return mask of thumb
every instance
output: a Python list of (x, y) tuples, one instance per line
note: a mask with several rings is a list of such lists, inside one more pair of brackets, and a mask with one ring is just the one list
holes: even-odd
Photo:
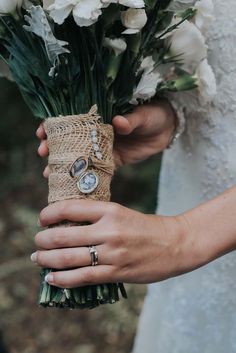
[(138, 112), (133, 112), (124, 116), (118, 115), (114, 117), (112, 123), (116, 133), (120, 135), (128, 135), (132, 133), (135, 129), (140, 127), (143, 123), (142, 115)]

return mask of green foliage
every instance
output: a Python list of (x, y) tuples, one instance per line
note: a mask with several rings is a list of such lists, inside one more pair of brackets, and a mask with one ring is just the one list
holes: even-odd
[[(71, 16), (60, 26), (48, 20), (55, 37), (68, 43), (66, 47), (69, 53), (61, 52), (57, 59), (54, 75), (49, 75), (52, 65), (46, 45), (40, 37), (26, 30), (25, 23), (30, 21), (30, 16), (24, 18), (24, 10), (18, 21), (10, 16), (0, 17), (0, 56), (8, 63), (14, 78), (24, 98), (36, 117), (45, 118), (52, 116), (80, 114), (88, 111), (94, 104), (98, 104), (99, 112), (105, 123), (110, 123), (113, 116), (126, 113), (132, 109), (130, 102), (133, 92), (141, 77), (142, 72), (139, 72), (141, 62), (148, 54), (153, 56), (158, 65), (165, 64), (165, 55), (168, 50), (165, 46), (161, 36), (156, 40), (156, 33), (161, 32), (169, 26), (173, 17), (174, 13), (166, 10), (170, 1), (146, 0), (148, 20), (144, 30), (137, 34), (124, 36), (127, 42), (127, 50), (119, 55), (112, 50), (104, 46), (105, 37), (120, 38), (124, 28), (120, 20), (120, 11), (117, 11), (118, 6), (121, 10), (125, 7), (114, 4), (104, 10), (101, 17), (97, 23), (89, 27), (78, 27)], [(183, 14), (183, 21), (192, 15), (191, 10)], [(170, 27), (165, 33), (170, 32), (179, 24)], [(169, 86), (163, 85), (161, 92)]]

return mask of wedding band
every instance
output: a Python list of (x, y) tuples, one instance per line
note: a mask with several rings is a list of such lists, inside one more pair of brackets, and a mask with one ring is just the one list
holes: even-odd
[(91, 258), (91, 266), (97, 266), (98, 264), (98, 252), (95, 246), (90, 246), (89, 249), (90, 254)]

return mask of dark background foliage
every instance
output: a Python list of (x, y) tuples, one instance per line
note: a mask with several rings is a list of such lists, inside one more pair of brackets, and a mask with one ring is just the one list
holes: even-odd
[[(121, 302), (115, 305), (108, 305), (92, 311), (64, 311), (38, 308), (36, 304), (39, 281), (39, 269), (30, 263), (29, 257), (34, 249), (33, 235), (37, 232), (37, 219), (39, 211), (46, 205), (47, 189), (47, 184), (42, 175), (42, 170), (45, 163), (36, 154), (38, 143), (34, 133), (40, 121), (35, 120), (24, 103), (14, 84), (2, 79), (0, 85), (0, 242), (0, 353), (66, 353), (130, 353), (137, 322), (145, 292), (145, 286), (127, 286), (130, 299)], [(127, 206), (148, 213), (154, 212), (156, 203), (156, 192), (160, 161), (158, 155), (143, 163), (123, 168), (116, 174), (113, 183), (113, 200)]]

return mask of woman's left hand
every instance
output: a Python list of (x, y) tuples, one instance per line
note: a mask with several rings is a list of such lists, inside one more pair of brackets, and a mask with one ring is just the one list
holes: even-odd
[[(47, 227), (65, 220), (76, 222), (87, 222), (91, 225), (53, 228), (48, 228), (36, 234), (35, 242), (39, 250), (32, 255), (32, 261), (43, 267), (57, 269), (45, 279), (51, 284), (59, 287), (70, 288), (94, 284), (115, 282), (138, 283), (149, 283), (159, 281), (187, 271), (195, 267), (192, 254), (193, 249), (191, 237), (186, 236), (185, 226), (180, 217), (165, 217), (154, 215), (146, 215), (126, 208), (117, 204), (86, 200), (69, 200), (55, 203), (46, 207), (40, 214), (40, 222), (43, 227)], [(88, 246), (96, 246), (99, 258), (99, 266), (92, 267)]]

